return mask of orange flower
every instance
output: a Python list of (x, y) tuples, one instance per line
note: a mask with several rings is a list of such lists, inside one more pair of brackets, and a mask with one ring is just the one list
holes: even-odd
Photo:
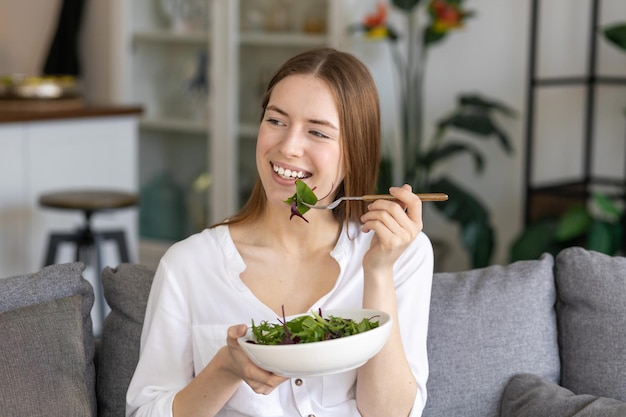
[(380, 27), (384, 27), (386, 23), (387, 19), (387, 6), (385, 2), (379, 1), (375, 12), (371, 14), (365, 16), (363, 24), (367, 30), (371, 30)]
[(451, 29), (457, 28), (462, 26), (465, 15), (459, 8), (458, 3), (449, 3), (445, 0), (431, 0), (429, 7), (429, 11), (433, 19), (432, 30), (437, 33), (444, 33)]
[(386, 39), (393, 41), (397, 40), (397, 34), (387, 23), (388, 12), (387, 14), (388, 6), (384, 1), (379, 1), (375, 12), (370, 14), (366, 15), (361, 23), (350, 26), (350, 32), (364, 32), (366, 37), (373, 40)]

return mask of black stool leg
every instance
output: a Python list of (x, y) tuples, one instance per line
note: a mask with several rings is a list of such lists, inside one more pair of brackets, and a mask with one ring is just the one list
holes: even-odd
[(102, 249), (103, 239), (101, 233), (93, 233), (94, 243), (93, 248), (95, 252), (96, 262), (96, 278), (98, 283), (99, 289), (100, 300), (99, 304), (100, 310), (100, 322), (103, 323), (106, 316), (106, 301), (104, 295), (104, 291), (101, 276), (103, 268), (102, 255)]
[(120, 262), (130, 262), (130, 258), (126, 242), (125, 233), (123, 230), (116, 230), (112, 231), (97, 231), (92, 233), (94, 243), (93, 248), (96, 252), (96, 270), (98, 277), (100, 296), (100, 314), (103, 323), (106, 315), (106, 301), (104, 297), (104, 290), (102, 285), (101, 276), (103, 267), (102, 256), (103, 245), (105, 241), (114, 241), (117, 246)]
[(125, 234), (124, 230), (117, 230), (113, 231), (110, 231), (98, 233), (106, 240), (110, 240), (114, 241), (117, 245), (120, 262), (125, 263), (130, 262), (130, 258), (126, 241)]
[[(49, 238), (49, 242), (47, 248), (43, 266), (51, 265), (55, 263), (57, 252), (60, 245), (61, 244), (66, 242), (76, 244), (78, 249), (78, 243), (81, 237), (75, 233), (52, 233)], [(78, 259), (78, 251), (77, 253), (77, 261)]]

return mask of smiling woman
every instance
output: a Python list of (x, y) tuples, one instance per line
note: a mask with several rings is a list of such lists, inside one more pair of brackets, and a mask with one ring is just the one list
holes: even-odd
[[(380, 161), (380, 117), (377, 89), (365, 65), (348, 53), (326, 48), (303, 52), (284, 63), (271, 79), (262, 102), (263, 113), (258, 132), (256, 151), (257, 182), (250, 198), (240, 212), (214, 226), (173, 245), (162, 258), (154, 279), (144, 323), (141, 355), (127, 395), (130, 415), (158, 414), (220, 416), (335, 415), (347, 417), (389, 415), (420, 416), (425, 403), (428, 366), (426, 343), (433, 264), (432, 246), (423, 231), (421, 201), (408, 185), (388, 189), (393, 200), (379, 199), (367, 205), (355, 201), (340, 205), (333, 210), (311, 210), (307, 223), (290, 219), (290, 205), (284, 203), (300, 189), (319, 190), (321, 205), (343, 196), (373, 194), (376, 184), (376, 169)], [(296, 316), (312, 311), (330, 311), (340, 309), (376, 311), (388, 318), (385, 337), (357, 363), (326, 368), (302, 349), (289, 353), (291, 363), (308, 363), (304, 374), (282, 372), (249, 359), (239, 341), (248, 331), (246, 323), (270, 321), (277, 316)], [(346, 339), (369, 334), (376, 329)]]
[[(272, 96), (264, 113), (264, 118), (259, 128), (256, 157), (259, 176), (268, 204), (284, 205), (284, 200), (293, 193), (294, 181), (301, 172), (309, 186), (324, 190), (332, 190), (335, 184), (341, 184), (344, 177), (343, 165), (341, 161), (341, 134), (339, 128), (339, 114), (335, 111), (327, 111), (335, 108), (333, 94), (324, 81), (312, 75), (302, 75), (298, 74), (287, 77), (273, 88)], [(301, 94), (292, 94), (295, 90)]]
[[(347, 73), (330, 65), (322, 66), (324, 54), (320, 53), (316, 56), (309, 54), (298, 55), (286, 63), (271, 79), (262, 102), (262, 107), (266, 112), (264, 119), (274, 114), (280, 115), (275, 106), (270, 100), (278, 83), (287, 77), (293, 75), (308, 78), (312, 92), (318, 93), (317, 89), (326, 90), (333, 95), (327, 96), (330, 101), (339, 103), (334, 121), (313, 115), (307, 120), (321, 132), (312, 131), (311, 135), (316, 135), (321, 138), (325, 135), (339, 143), (343, 152), (342, 157), (346, 172), (350, 174), (343, 183), (335, 182), (336, 188), (329, 184), (326, 188), (318, 187), (320, 192), (332, 199), (348, 195), (357, 195), (370, 194), (374, 191), (381, 151), (380, 138), (380, 121), (378, 93), (370, 74), (365, 65), (346, 54), (333, 55), (331, 60), (351, 68), (351, 73)], [(230, 224), (236, 223), (241, 219), (246, 219), (259, 213), (259, 209), (266, 203), (265, 194), (261, 182), (257, 181), (251, 196), (243, 210), (237, 215), (229, 219)], [(362, 206), (341, 207), (333, 212), (336, 219), (358, 220), (363, 213)], [(293, 96), (287, 88), (283, 86), (286, 99)], [(304, 105), (310, 103), (311, 97), (304, 95)], [(282, 123), (270, 118), (267, 122), (271, 124)], [(284, 165), (283, 169), (297, 170)], [(292, 85), (294, 80), (284, 80)], [(265, 126), (262, 122), (260, 130)]]

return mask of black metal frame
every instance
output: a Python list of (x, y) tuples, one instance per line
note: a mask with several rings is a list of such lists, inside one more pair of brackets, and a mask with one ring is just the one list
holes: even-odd
[[(539, 37), (539, 6), (540, 0), (531, 0), (528, 82), (526, 114), (526, 125), (524, 175), (525, 203), (524, 210), (524, 223), (527, 227), (531, 222), (531, 201), (533, 196), (539, 194), (555, 196), (565, 198), (586, 199), (591, 195), (590, 186), (595, 184), (606, 185), (616, 187), (617, 192), (610, 192), (611, 197), (626, 199), (626, 165), (623, 179), (592, 177), (592, 163), (595, 120), (594, 110), (598, 85), (621, 85), (626, 86), (626, 77), (615, 77), (597, 76), (597, 53), (599, 18), (601, 0), (591, 0), (591, 17), (588, 42), (588, 60), (587, 75), (579, 77), (539, 78), (537, 74), (537, 53)], [(583, 168), (583, 178), (579, 181), (563, 181), (549, 185), (537, 186), (532, 186), (533, 156), (535, 133), (535, 89), (549, 86), (586, 86), (586, 97), (584, 121), (584, 147), (582, 164)]]

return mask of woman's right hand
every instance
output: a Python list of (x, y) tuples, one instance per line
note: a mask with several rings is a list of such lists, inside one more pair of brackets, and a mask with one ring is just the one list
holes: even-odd
[(237, 339), (245, 335), (248, 327), (244, 324), (229, 327), (227, 333), (227, 345), (220, 348), (215, 356), (195, 378), (184, 388), (176, 394), (173, 404), (173, 416), (215, 416), (235, 393), (240, 386), (243, 379), (255, 393), (265, 395), (269, 394), (286, 379), (258, 367), (250, 360), (238, 344)]
[(227, 334), (227, 346), (223, 349), (226, 349), (229, 360), (229, 370), (235, 375), (246, 382), (252, 389), (255, 393), (266, 395), (270, 393), (279, 385), (288, 379), (262, 369), (252, 362), (239, 345), (237, 339), (245, 335), (247, 331), (247, 326), (243, 324), (229, 327)]

